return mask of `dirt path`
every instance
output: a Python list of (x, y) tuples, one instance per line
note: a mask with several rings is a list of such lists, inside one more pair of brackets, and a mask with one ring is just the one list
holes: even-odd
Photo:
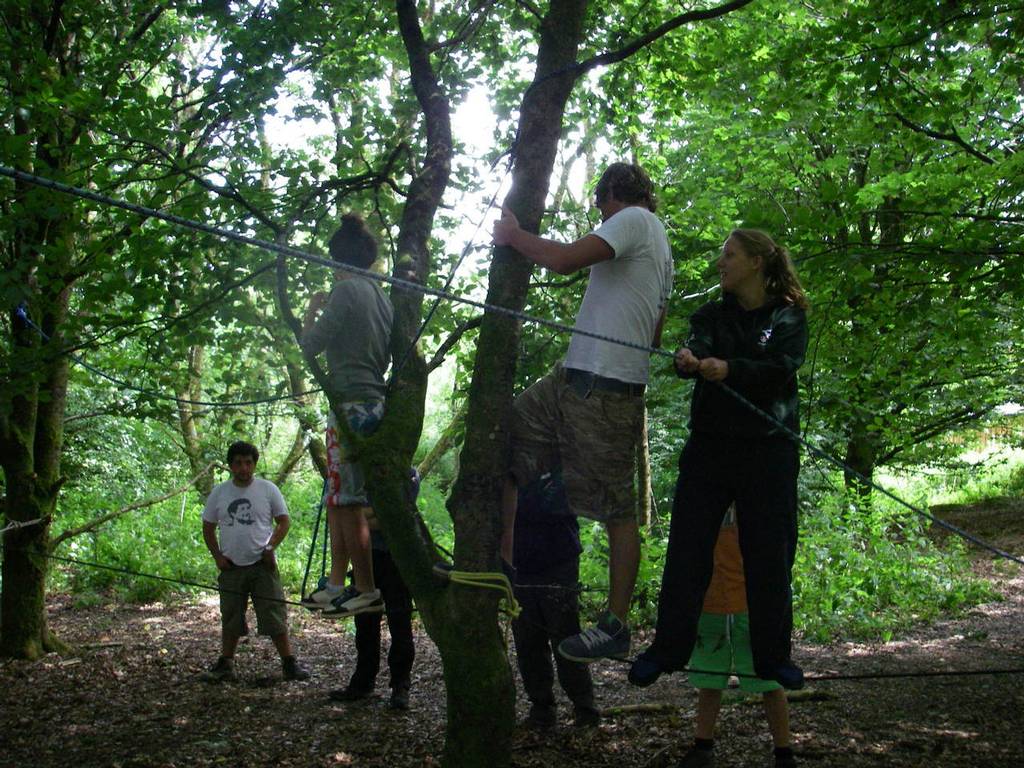
[[(52, 655), (34, 663), (8, 661), (0, 665), (0, 766), (112, 766), (119, 768), (206, 766), (385, 766), (399, 768), (435, 765), (443, 741), (444, 698), (437, 652), (425, 636), (418, 638), (411, 711), (398, 714), (387, 709), (385, 694), (353, 706), (328, 703), (326, 691), (347, 681), (353, 650), (350, 626), (292, 612), (296, 648), (315, 674), (309, 683), (282, 683), (270, 643), (260, 638), (242, 646), (238, 660), (242, 683), (210, 687), (197, 681), (195, 675), (215, 658), (218, 641), (218, 612), (213, 600), (168, 606), (73, 608), (67, 597), (50, 604), (51, 624), (64, 639), (81, 645), (81, 656), (62, 659)], [(798, 757), (807, 766), (901, 766), (1018, 768), (1024, 764), (1024, 674), (815, 683), (792, 700), (792, 721)], [(599, 729), (574, 730), (565, 707), (557, 730), (545, 733), (518, 731), (512, 763), (521, 767), (637, 768), (673, 765), (691, 737), (695, 694), (679, 676), (667, 677), (643, 692), (626, 684), (624, 666), (604, 662), (594, 667), (600, 705), (607, 711)], [(1024, 574), (1020, 568), (978, 557), (976, 567), (996, 584), (1004, 600), (975, 608), (965, 616), (924, 627), (886, 644), (799, 645), (796, 653), (809, 674), (1024, 668)], [(759, 706), (729, 695), (720, 717), (719, 767), (769, 766), (770, 745)], [(1021, 536), (1012, 532), (999, 541), (1019, 553)], [(1022, 529), (1019, 511), (1004, 532)], [(519, 717), (527, 706), (519, 695)], [(386, 693), (386, 672), (379, 683)]]

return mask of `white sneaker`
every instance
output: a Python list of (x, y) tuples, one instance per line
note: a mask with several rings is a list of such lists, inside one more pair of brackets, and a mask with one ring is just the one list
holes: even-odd
[(323, 616), (331, 618), (343, 618), (363, 613), (381, 612), (385, 609), (379, 588), (365, 592), (359, 592), (355, 587), (350, 585), (332, 600), (330, 606), (321, 611)]
[(320, 579), (316, 590), (306, 597), (301, 600), (301, 605), (306, 608), (312, 610), (323, 610), (329, 607), (332, 601), (340, 595), (343, 591), (341, 587), (332, 588), (325, 577)]

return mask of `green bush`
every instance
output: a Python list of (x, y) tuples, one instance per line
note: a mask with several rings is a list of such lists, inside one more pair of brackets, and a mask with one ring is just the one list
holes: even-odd
[(801, 539), (794, 569), (794, 623), (806, 638), (823, 642), (840, 636), (889, 639), (898, 630), (994, 597), (992, 587), (971, 575), (968, 561), (959, 540), (951, 540), (949, 551), (942, 551), (925, 534), (925, 522), (908, 510), (878, 499), (868, 510), (850, 508), (844, 495), (823, 496), (818, 504), (804, 514), (801, 521)]

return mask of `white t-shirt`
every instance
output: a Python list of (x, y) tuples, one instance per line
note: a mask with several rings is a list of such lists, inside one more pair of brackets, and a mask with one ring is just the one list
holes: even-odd
[(238, 487), (230, 479), (214, 487), (207, 499), (202, 516), (203, 521), (219, 524), (219, 542), (222, 553), (235, 564), (241, 566), (250, 565), (260, 560), (264, 549), (273, 531), (273, 519), (288, 515), (286, 504), (280, 491), (274, 483), (261, 478), (254, 478), (247, 487)]
[[(592, 233), (607, 242), (614, 252), (614, 258), (592, 265), (587, 288), (574, 327), (646, 346), (652, 345), (657, 322), (671, 292), (673, 275), (671, 251), (662, 221), (644, 207), (628, 206), (612, 216)], [(647, 384), (649, 371), (649, 353), (579, 335), (573, 334), (563, 365), (627, 382)]]

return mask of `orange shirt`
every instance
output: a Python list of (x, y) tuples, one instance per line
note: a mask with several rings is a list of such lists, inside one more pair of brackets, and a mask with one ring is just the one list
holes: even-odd
[(707, 613), (722, 614), (731, 614), (747, 612), (747, 606), (743, 562), (739, 542), (737, 525), (722, 525), (715, 548), (713, 575), (705, 596), (703, 611)]

